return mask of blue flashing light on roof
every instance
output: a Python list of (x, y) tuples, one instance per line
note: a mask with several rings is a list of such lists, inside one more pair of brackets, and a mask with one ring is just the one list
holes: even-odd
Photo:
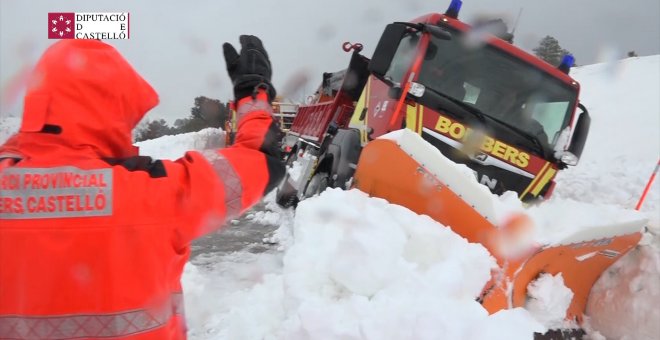
[(570, 54), (566, 54), (563, 58), (560, 65), (559, 64), (558, 69), (567, 74), (569, 73), (570, 69), (574, 64), (575, 62), (575, 58)]
[(462, 5), (462, 1), (460, 0), (452, 0), (446, 12), (445, 13), (446, 16), (456, 19), (457, 18), (460, 11)]

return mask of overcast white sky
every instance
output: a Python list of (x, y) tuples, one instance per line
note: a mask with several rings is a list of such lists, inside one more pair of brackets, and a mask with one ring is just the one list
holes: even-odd
[[(10, 82), (22, 69), (32, 64), (52, 41), (47, 40), (47, 12), (130, 12), (131, 39), (110, 41), (159, 92), (161, 104), (149, 113), (149, 118), (164, 118), (171, 121), (188, 116), (195, 96), (203, 95), (225, 101), (231, 97), (231, 85), (226, 74), (221, 48), (223, 42), (228, 41), (238, 45), (238, 35), (247, 33), (261, 37), (271, 57), (274, 70), (274, 84), (280, 93), (294, 92), (297, 98), (302, 98), (302, 93), (311, 94), (319, 82), (321, 72), (345, 68), (349, 56), (339, 48), (344, 41), (359, 42), (365, 44), (365, 54), (370, 56), (385, 25), (393, 21), (406, 21), (430, 12), (444, 12), (450, 0), (336, 0), (323, 2), (306, 0), (197, 0), (185, 1), (163, 0), (77, 0), (73, 1), (31, 0), (0, 0), (0, 83), (2, 87), (0, 115), (20, 115), (22, 98), (8, 95)], [(660, 54), (660, 0), (555, 0), (551, 1), (495, 0), (465, 0), (460, 18), (468, 22), (479, 15), (500, 16), (512, 24), (520, 8), (524, 8), (516, 33), (516, 44), (530, 51), (545, 34), (556, 37), (564, 48), (574, 53), (579, 64), (591, 64), (612, 56), (623, 57), (627, 51), (634, 50), (640, 55)], [(288, 87), (304, 78), (310, 79), (305, 86)]]

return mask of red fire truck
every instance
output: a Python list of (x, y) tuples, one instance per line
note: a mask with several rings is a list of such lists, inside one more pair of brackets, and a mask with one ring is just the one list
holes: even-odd
[(316, 193), (325, 187), (349, 188), (362, 147), (370, 141), (391, 131), (406, 128), (416, 132), (455, 162), (465, 164), (473, 170), (479, 181), (497, 195), (512, 189), (525, 201), (550, 195), (555, 185), (554, 178), (559, 170), (577, 163), (585, 143), (590, 123), (588, 111), (578, 102), (579, 84), (567, 74), (573, 62), (572, 56), (566, 56), (561, 65), (555, 67), (513, 45), (511, 36), (497, 20), (474, 28), (457, 19), (459, 1), (454, 1), (445, 14), (429, 14), (408, 22), (395, 22), (387, 26), (371, 59), (360, 54), (361, 45), (344, 44), (345, 50), (354, 49), (347, 71), (325, 77), (314, 104), (301, 106), (284, 143), (293, 152), (289, 158), (289, 164), (296, 162), (297, 168), (293, 177), (289, 176), (278, 192), (281, 204), (295, 204), (298, 200)]
[[(326, 75), (313, 104), (301, 106), (283, 144), (290, 149), (287, 176), (278, 189), (277, 200), (282, 205), (296, 205), (300, 200), (317, 194), (329, 187), (346, 189), (355, 188), (434, 219), (468, 240), (485, 246), (497, 260), (499, 266), (478, 299), (491, 314), (506, 308), (525, 306), (527, 286), (542, 273), (561, 274), (574, 295), (566, 314), (568, 319), (580, 321), (592, 286), (604, 270), (638, 244), (645, 222), (599, 227), (599, 237), (581, 234), (554, 244), (535, 245), (518, 256), (510, 257), (509, 241), (534, 228), (524, 213), (505, 221), (497, 221), (492, 195), (514, 190), (522, 201), (546, 198), (553, 192), (555, 174), (564, 167), (576, 165), (584, 147), (590, 124), (589, 113), (579, 101), (579, 84), (568, 75), (573, 59), (567, 55), (559, 66), (551, 65), (513, 45), (512, 38), (500, 20), (470, 26), (457, 19), (461, 1), (453, 0), (445, 14), (429, 14), (407, 22), (397, 22), (387, 25), (371, 59), (360, 54), (361, 45), (344, 44), (344, 50), (354, 50), (346, 71)], [(545, 338), (580, 338), (580, 329), (545, 334)], [(454, 163), (467, 165), (478, 181), (464, 175), (463, 168)], [(584, 260), (584, 254), (601, 254)]]

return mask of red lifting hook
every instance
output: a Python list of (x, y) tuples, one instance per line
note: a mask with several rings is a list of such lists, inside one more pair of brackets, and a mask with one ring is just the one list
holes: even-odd
[(363, 49), (363, 45), (360, 43), (351, 44), (350, 42), (344, 42), (342, 46), (342, 47), (345, 52), (349, 52), (352, 50), (359, 52)]

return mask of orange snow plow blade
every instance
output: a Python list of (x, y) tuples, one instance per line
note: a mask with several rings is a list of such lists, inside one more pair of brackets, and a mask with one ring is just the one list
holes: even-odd
[(495, 225), (495, 213), (488, 190), (467, 176), (473, 175), (460, 170), (434, 148), (412, 132), (396, 132), (395, 136), (390, 139), (379, 139), (369, 142), (362, 152), (356, 169), (354, 186), (372, 196), (383, 198), (392, 203), (406, 207), (419, 214), (427, 215), (446, 226), (469, 241), (483, 244), (496, 259), (500, 269), (493, 272), (492, 278), (479, 298), (485, 308), (491, 313), (504, 309), (524, 306), (527, 298), (527, 286), (541, 274), (546, 273), (554, 275), (562, 273), (565, 284), (575, 295), (567, 312), (567, 319), (581, 321), (588, 297), (592, 286), (604, 270), (636, 245), (640, 239), (643, 226), (637, 221), (617, 230), (616, 236), (600, 237), (588, 240), (577, 239), (558, 245), (536, 246), (513, 258), (504, 255), (506, 250), (496, 241), (507, 237), (513, 229)]
[[(392, 203), (404, 206), (419, 214), (424, 214), (449, 227), (461, 229), (460, 235), (472, 242), (487, 243), (488, 236), (497, 231), (495, 226), (486, 218), (469, 205), (450, 188), (442, 183), (424, 167), (403, 151), (395, 142), (388, 140), (376, 140), (369, 143), (363, 151), (357, 166), (355, 176), (356, 187), (372, 196), (383, 198)], [(470, 226), (470, 228), (460, 228), (460, 226)]]
[(639, 241), (641, 237), (641, 232), (631, 234), (559, 246), (543, 248), (524, 263), (520, 272), (514, 277), (512, 293), (512, 305), (516, 307), (525, 305), (527, 285), (541, 273), (548, 273), (554, 275), (561, 273), (564, 279), (565, 285), (573, 291), (574, 295), (566, 317), (582, 322), (582, 314), (585, 309), (591, 288), (596, 281), (604, 271), (624, 254), (633, 248)]

